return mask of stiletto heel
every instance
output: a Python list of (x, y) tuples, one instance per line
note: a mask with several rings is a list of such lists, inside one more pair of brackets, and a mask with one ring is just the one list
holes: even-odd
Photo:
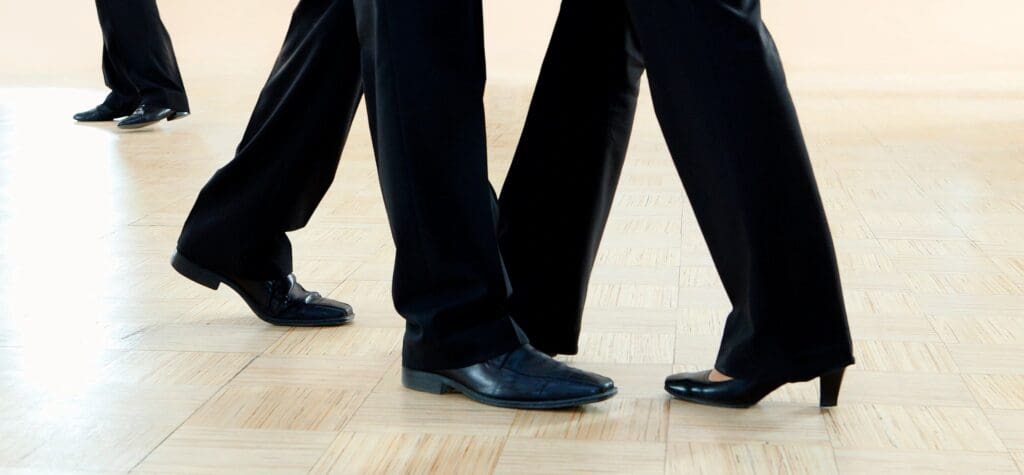
[(845, 371), (845, 367), (840, 369), (820, 376), (820, 407), (833, 407), (837, 405), (842, 382)]

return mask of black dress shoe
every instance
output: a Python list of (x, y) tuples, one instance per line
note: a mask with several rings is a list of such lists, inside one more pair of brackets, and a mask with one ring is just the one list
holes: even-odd
[(306, 291), (296, 280), (293, 274), (275, 280), (257, 281), (228, 276), (207, 269), (193, 262), (176, 252), (172, 258), (172, 266), (181, 274), (197, 283), (212, 289), (217, 289), (221, 283), (226, 284), (240, 295), (259, 318), (273, 325), (305, 327), (338, 326), (349, 323), (355, 318), (352, 307), (347, 304), (322, 297), (319, 293)]
[(481, 363), (458, 369), (431, 371), (419, 371), (403, 367), (402, 379), (403, 385), (410, 389), (437, 394), (449, 392), (458, 392), (480, 403), (499, 407), (525, 409), (551, 409), (573, 407), (609, 399), (618, 392), (612, 379), (570, 367), (547, 356), (528, 345), (524, 345), (519, 348)]
[[(766, 396), (786, 383), (782, 382), (739, 379), (717, 382), (710, 381), (711, 370), (694, 373), (682, 373), (669, 376), (665, 382), (665, 389), (673, 396), (684, 401), (713, 406), (733, 408), (747, 408), (756, 404)], [(845, 367), (820, 376), (820, 407), (836, 407)]]
[(127, 116), (131, 114), (132, 110), (115, 110), (103, 104), (87, 111), (78, 113), (73, 116), (74, 120), (81, 122), (92, 122), (111, 121), (117, 118)]
[(167, 108), (143, 104), (136, 109), (131, 115), (118, 123), (118, 127), (124, 129), (135, 129), (145, 127), (166, 119), (171, 121), (188, 116), (189, 112), (180, 112)]

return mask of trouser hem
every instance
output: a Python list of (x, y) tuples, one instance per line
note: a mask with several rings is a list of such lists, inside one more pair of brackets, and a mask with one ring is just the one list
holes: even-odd
[(782, 360), (777, 360), (768, 358), (757, 360), (761, 362), (757, 368), (751, 368), (746, 364), (737, 363), (720, 359), (715, 366), (717, 370), (732, 377), (762, 379), (766, 378), (788, 382), (799, 382), (811, 380), (829, 372), (855, 364), (855, 359), (847, 345), (820, 348), (803, 352), (793, 356), (789, 356)]
[(415, 370), (431, 371), (463, 368), (477, 364), (514, 350), (528, 343), (517, 333), (515, 325), (510, 317), (502, 317), (482, 324), (478, 327), (462, 331), (459, 335), (445, 338), (443, 342), (433, 345), (416, 344), (412, 345), (407, 342), (403, 349), (403, 366)]

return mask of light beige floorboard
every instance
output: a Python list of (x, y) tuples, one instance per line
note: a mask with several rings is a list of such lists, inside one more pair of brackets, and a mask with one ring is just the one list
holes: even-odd
[[(358, 319), (350, 327), (290, 330), (265, 324), (228, 288), (211, 291), (179, 277), (167, 264), (179, 231), (202, 184), (231, 157), (285, 32), (294, 1), (180, 0), (159, 4), (182, 67), (194, 112), (189, 119), (126, 134), (107, 124), (74, 124), (69, 115), (99, 102), (105, 93), (99, 68), (101, 39), (92, 2), (0, 0), (0, 45), (0, 112), (0, 473), (544, 473), (1012, 473), (1024, 470), (1024, 77), (1024, 5), (1018, 0), (977, 0), (973, 2), (762, 0), (765, 19), (780, 46), (834, 238), (858, 362), (848, 373), (838, 408), (820, 410), (817, 381), (787, 385), (750, 410), (711, 409), (671, 400), (662, 388), (665, 375), (713, 365), (730, 305), (661, 134), (646, 85), (641, 91), (634, 134), (589, 291), (579, 355), (560, 359), (615, 378), (619, 397), (581, 410), (530, 412), (484, 407), (457, 395), (436, 396), (405, 390), (400, 379), (403, 322), (392, 305), (391, 281), (395, 254), (375, 168), (366, 115), (358, 112), (332, 188), (305, 229), (291, 233), (296, 273), (307, 288), (354, 305)], [(558, 0), (484, 1), (489, 74), (486, 98), (490, 179), (499, 189), (513, 155), (557, 9)]]

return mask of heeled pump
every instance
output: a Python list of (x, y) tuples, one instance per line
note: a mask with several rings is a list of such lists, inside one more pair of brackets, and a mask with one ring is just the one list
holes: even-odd
[[(730, 408), (747, 408), (756, 404), (769, 394), (785, 384), (786, 382), (763, 380), (735, 379), (718, 382), (710, 381), (711, 370), (701, 372), (670, 375), (665, 382), (665, 390), (675, 398), (693, 403)], [(820, 407), (833, 407), (837, 405), (845, 367), (820, 375)]]

